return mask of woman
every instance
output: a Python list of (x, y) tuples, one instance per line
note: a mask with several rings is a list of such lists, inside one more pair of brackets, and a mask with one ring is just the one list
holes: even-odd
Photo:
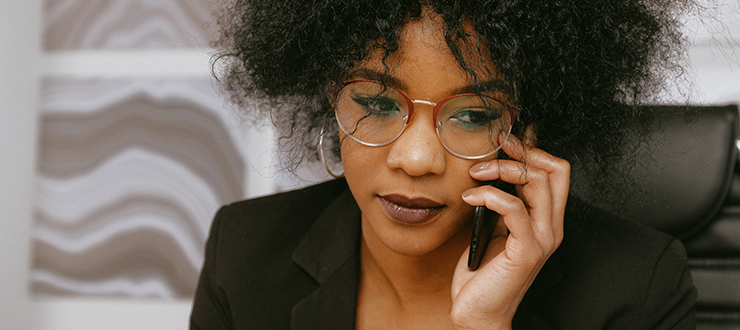
[[(613, 160), (625, 157), (623, 130), (650, 119), (636, 106), (650, 97), (671, 67), (680, 41), (675, 13), (689, 4), (600, 1), (544, 2), (534, 1), (454, 2), (418, 1), (378, 3), (279, 1), (275, 3), (236, 1), (222, 16), (223, 79), (234, 101), (257, 117), (272, 118), (282, 132), (282, 147), (296, 164), (319, 149), (323, 160), (333, 154), (344, 167), (343, 178), (293, 192), (232, 204), (219, 211), (212, 227), (191, 320), (191, 329), (551, 329), (692, 329), (695, 293), (681, 243), (667, 236), (584, 205), (569, 193), (571, 159), (589, 159), (593, 173), (611, 173)], [(494, 231), (479, 267), (468, 267), (475, 206), (496, 211)], [(513, 185), (515, 189), (503, 189), (496, 181)], [(607, 181), (593, 180), (595, 188)]]

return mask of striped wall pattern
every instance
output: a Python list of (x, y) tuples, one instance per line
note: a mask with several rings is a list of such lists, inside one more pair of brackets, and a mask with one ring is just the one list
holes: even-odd
[(146, 80), (127, 79), (97, 80), (48, 79), (43, 83), (37, 187), (38, 202), (35, 212), (32, 281), (33, 293), (44, 295), (77, 294), (160, 297), (191, 297), (203, 258), (203, 248), (212, 216), (219, 206), (241, 198), (243, 194), (246, 140), (214, 91), (210, 79)]
[[(30, 285), (35, 296), (82, 296), (192, 298), (203, 259), (203, 249), (212, 217), (219, 206), (243, 198), (249, 137), (237, 115), (224, 108), (224, 101), (214, 90), (210, 76), (179, 76), (155, 75), (118, 77), (103, 74), (99, 77), (46, 77), (42, 85), (37, 175), (37, 203), (34, 210), (33, 251)], [(44, 5), (44, 49), (49, 54), (57, 53), (100, 52), (163, 50), (202, 50), (212, 44), (211, 15), (215, 0), (45, 0)]]
[(208, 47), (212, 40), (211, 13), (217, 1), (213, 0), (46, 0), (44, 11), (44, 47), (49, 50), (148, 48), (195, 48)]
[[(29, 286), (36, 297), (134, 297), (191, 299), (194, 292), (202, 262), (205, 242), (212, 218), (219, 206), (244, 198), (316, 182), (312, 170), (303, 170), (309, 179), (300, 179), (274, 171), (271, 133), (249, 128), (214, 90), (215, 83), (206, 70), (200, 71), (188, 66), (193, 54), (206, 53), (213, 40), (211, 33), (214, 0), (46, 0), (44, 8), (44, 48), (47, 55), (56, 59), (53, 63), (85, 69), (84, 73), (49, 68), (43, 82), (41, 94), (37, 179), (37, 201), (34, 211), (32, 268)], [(162, 54), (174, 57), (172, 63), (185, 63), (180, 71), (148, 65), (146, 58), (159, 60)], [(94, 59), (93, 70), (87, 70), (86, 59)]]

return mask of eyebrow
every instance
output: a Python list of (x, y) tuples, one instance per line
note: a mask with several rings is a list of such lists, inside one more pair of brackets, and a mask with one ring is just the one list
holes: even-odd
[(392, 86), (404, 90), (408, 90), (408, 89), (405, 83), (399, 79), (386, 73), (384, 73), (374, 70), (366, 68), (360, 68), (353, 71), (349, 75), (350, 79), (365, 79), (378, 81), (388, 86)]
[[(366, 68), (360, 68), (349, 73), (349, 79), (365, 79), (378, 81), (388, 86), (392, 86), (406, 91), (408, 90), (407, 85), (399, 79), (389, 74)], [(508, 94), (510, 88), (507, 83), (500, 79), (496, 78), (492, 80), (482, 81), (462, 87), (451, 92), (451, 95), (466, 94), (473, 94), (479, 92), (499, 92)]]
[(496, 78), (491, 80), (480, 81), (476, 83), (468, 85), (458, 89), (453, 92), (454, 95), (461, 94), (474, 94), (482, 92), (493, 93), (500, 93), (509, 94), (510, 88), (508, 84), (504, 81), (500, 79)]

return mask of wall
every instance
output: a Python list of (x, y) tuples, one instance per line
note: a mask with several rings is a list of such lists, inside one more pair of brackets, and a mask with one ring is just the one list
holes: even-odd
[(4, 285), (0, 292), (0, 329), (29, 329), (31, 320), (27, 284), (30, 247), (29, 240), (36, 141), (36, 115), (38, 91), (38, 68), (41, 60), (39, 50), (41, 0), (30, 0), (26, 1), (0, 1), (0, 77), (0, 153), (3, 157), (0, 161), (0, 225), (4, 228), (0, 232), (0, 281)]
[(705, 104), (717, 104), (740, 103), (740, 3), (736, 0), (718, 0), (716, 5), (708, 9), (702, 14), (706, 17), (700, 22), (693, 18), (686, 24), (687, 35), (694, 41), (689, 53), (691, 64), (688, 74), (694, 77), (696, 92), (694, 103)]

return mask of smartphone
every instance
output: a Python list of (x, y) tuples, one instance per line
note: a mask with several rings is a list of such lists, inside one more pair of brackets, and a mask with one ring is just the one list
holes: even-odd
[[(471, 239), (470, 250), (468, 261), (468, 268), (473, 271), (478, 269), (482, 260), (487, 247), (497, 223), (500, 215), (496, 212), (491, 210), (484, 206), (476, 206), (473, 219), (473, 227)], [(504, 182), (500, 180), (496, 180), (484, 183), (484, 185), (489, 185), (508, 193), (515, 194), (515, 186), (509, 183)], [(508, 156), (500, 152), (498, 159), (508, 159)]]
[(473, 271), (477, 270), (483, 258), (484, 253), (487, 247), (499, 217), (498, 213), (489, 209), (484, 206), (476, 206), (473, 221), (473, 226), (468, 263), (468, 268)]

